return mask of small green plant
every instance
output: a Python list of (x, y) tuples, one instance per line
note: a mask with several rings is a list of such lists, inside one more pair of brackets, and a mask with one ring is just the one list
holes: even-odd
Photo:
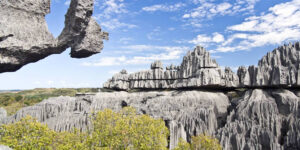
[(177, 147), (176, 146), (175, 150), (222, 150), (222, 148), (218, 140), (219, 139), (214, 138), (214, 137), (203, 134), (201, 134), (197, 136), (193, 136), (191, 140), (191, 143), (189, 143), (181, 139), (180, 140)]

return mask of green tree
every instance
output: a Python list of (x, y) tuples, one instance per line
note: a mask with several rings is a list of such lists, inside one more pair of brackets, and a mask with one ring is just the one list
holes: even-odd
[(55, 139), (56, 134), (57, 133), (52, 130), (50, 130), (47, 126), (36, 121), (36, 120), (29, 116), (28, 116), (13, 124), (6, 125), (2, 125), (0, 128), (1, 139), (0, 143), (4, 145), (6, 145), (14, 149), (49, 149), (53, 146), (53, 142)]
[(167, 143), (167, 139), (169, 132), (162, 119), (154, 119), (147, 115), (137, 115), (135, 109), (130, 107), (126, 107), (121, 111), (117, 113), (111, 110), (107, 109), (101, 112), (97, 113), (93, 122), (93, 129), (90, 137), (89, 142), (90, 149), (94, 149), (98, 147), (102, 147), (112, 149), (128, 149), (155, 150), (159, 150), (166, 149)]
[(175, 149), (176, 150), (222, 150), (222, 148), (220, 144), (219, 143), (218, 139), (214, 138), (214, 137), (203, 134), (201, 134), (197, 136), (193, 136), (190, 144), (187, 142), (181, 139), (178, 145)]
[(165, 125), (163, 120), (159, 119), (154, 119), (147, 115), (137, 115), (135, 109), (129, 107), (117, 112), (108, 109), (96, 113), (93, 118), (93, 129), (86, 132), (81, 132), (76, 129), (70, 132), (56, 132), (48, 128), (47, 126), (28, 116), (15, 123), (0, 126), (0, 144), (6, 145), (17, 150), (29, 149), (34, 150), (50, 150), (54, 149), (61, 150), (116, 150), (123, 150), (127, 149), (134, 150), (161, 150), (166, 149), (167, 143), (167, 138), (169, 134), (168, 130)]

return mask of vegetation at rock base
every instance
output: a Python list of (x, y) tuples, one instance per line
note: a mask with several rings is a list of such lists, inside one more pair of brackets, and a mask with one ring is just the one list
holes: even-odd
[[(47, 125), (41, 123), (30, 116), (23, 118), (19, 121), (14, 123), (0, 126), (0, 144), (5, 145), (17, 150), (29, 149), (34, 150), (113, 150), (162, 150), (167, 149), (169, 131), (165, 125), (164, 121), (161, 119), (154, 119), (147, 115), (138, 115), (135, 109), (130, 107), (125, 107), (119, 112), (115, 112), (109, 109), (106, 109), (95, 113), (91, 116), (92, 120), (92, 130), (82, 132), (75, 129), (70, 132), (57, 132), (48, 128)], [(221, 146), (216, 138), (202, 134), (192, 138), (191, 144), (181, 140), (175, 150), (221, 150)]]
[(191, 143), (189, 143), (181, 139), (180, 140), (177, 147), (173, 150), (222, 150), (222, 148), (217, 139), (211, 136), (205, 135), (206, 134), (201, 134), (197, 136), (193, 136), (191, 140)]
[(169, 132), (167, 128), (164, 124), (164, 121), (160, 119), (154, 119), (147, 115), (136, 115), (135, 109), (128, 107), (119, 112), (114, 112), (111, 110), (107, 109), (94, 114), (93, 119), (93, 129), (86, 132), (80, 132), (76, 129), (71, 132), (56, 132), (50, 129), (45, 125), (40, 123), (36, 120), (29, 116), (26, 117), (15, 123), (1, 126), (0, 129), (0, 144), (6, 145), (16, 150), (25, 149), (29, 149), (38, 150), (42, 149), (47, 150), (53, 149), (66, 150), (72, 149), (76, 150), (107, 149), (118, 149), (123, 150), (128, 149), (159, 150), (166, 149), (167, 139)]
[(8, 92), (0, 93), (0, 107), (2, 107), (7, 110), (8, 115), (12, 115), (13, 114), (18, 110), (24, 107), (33, 105), (40, 102), (45, 99), (52, 97), (63, 96), (75, 96), (76, 93), (93, 93), (98, 92), (99, 89), (95, 88), (80, 88), (76, 89), (72, 88), (63, 88), (59, 89), (55, 88), (51, 88), (45, 89), (40, 88), (38, 89), (28, 90), (13, 92)]
[(107, 109), (103, 111), (97, 113), (93, 122), (93, 129), (90, 136), (91, 140), (89, 140), (90, 149), (95, 149), (98, 147), (105, 147), (111, 149), (133, 149), (156, 150), (161, 150), (166, 149), (167, 143), (167, 138), (169, 134), (169, 131), (165, 125), (164, 121), (161, 119), (154, 119), (147, 115), (137, 115), (135, 109), (130, 107), (126, 107), (118, 113), (116, 113), (111, 110)]

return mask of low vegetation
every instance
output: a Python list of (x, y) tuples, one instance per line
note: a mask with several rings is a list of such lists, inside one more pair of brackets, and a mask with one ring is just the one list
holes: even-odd
[(80, 88), (76, 89), (72, 88), (65, 88), (61, 89), (53, 88), (50, 88), (46, 89), (39, 89), (27, 90), (16, 92), (8, 92), (0, 93), (0, 107), (2, 107), (6, 109), (8, 114), (9, 115), (13, 114), (18, 110), (23, 107), (28, 106), (30, 106), (40, 102), (45, 99), (52, 97), (63, 96), (75, 96), (77, 92), (78, 93), (91, 93), (98, 92), (99, 89), (95, 88)]
[(71, 149), (78, 150), (117, 149), (122, 150), (129, 149), (160, 150), (166, 149), (167, 139), (169, 132), (167, 128), (164, 124), (164, 121), (160, 119), (154, 119), (147, 115), (137, 115), (134, 108), (128, 107), (119, 112), (114, 112), (108, 109), (99, 112), (92, 116), (93, 120), (93, 129), (87, 132), (80, 132), (75, 129), (71, 132), (56, 132), (50, 129), (45, 125), (40, 123), (31, 117), (28, 116), (15, 123), (1, 126), (0, 129), (0, 144), (6, 145), (17, 150), (26, 149), (41, 150), (39, 149), (48, 150), (52, 149), (67, 150)]
[(181, 139), (177, 147), (173, 150), (222, 150), (222, 148), (217, 139), (211, 136), (203, 134), (201, 134), (197, 136), (193, 136), (191, 140), (191, 143), (189, 143)]
[[(93, 128), (88, 131), (81, 132), (76, 129), (70, 132), (57, 132), (48, 128), (47, 125), (40, 123), (35, 119), (29, 116), (28, 116), (13, 124), (3, 125), (0, 126), (0, 144), (5, 145), (17, 150), (29, 149), (34, 150), (116, 150), (167, 150), (167, 139), (169, 135), (169, 131), (165, 125), (163, 119), (154, 119), (147, 115), (137, 115), (135, 109), (130, 107), (126, 107), (118, 113), (108, 109), (95, 113), (91, 116)], [(217, 140), (209, 136), (202, 135), (192, 138), (192, 143), (190, 144), (182, 140), (179, 144), (176, 150), (220, 150), (221, 148)]]

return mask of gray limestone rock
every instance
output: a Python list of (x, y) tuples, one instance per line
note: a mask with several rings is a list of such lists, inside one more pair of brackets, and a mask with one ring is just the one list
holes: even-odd
[(0, 120), (3, 118), (7, 117), (7, 113), (5, 109), (4, 108), (0, 108)]
[(0, 146), (0, 150), (13, 150), (7, 146), (1, 145)]
[(253, 66), (248, 67), (248, 70), (244, 67), (240, 67), (238, 70), (238, 74), (240, 81), (240, 86), (251, 87), (300, 87), (300, 70), (299, 66), (300, 60), (300, 42), (295, 42), (294, 44), (290, 43), (287, 45), (282, 46), (277, 48), (271, 52), (268, 52), (259, 62), (257, 67)]
[(94, 95), (89, 95), (73, 97), (63, 97), (51, 98), (33, 106), (23, 108), (14, 115), (3, 118), (0, 122), (5, 123), (10, 123), (19, 120), (26, 115), (30, 115), (47, 124), (51, 128), (57, 131), (67, 131), (75, 127), (85, 131), (91, 128), (91, 121), (89, 117), (91, 112), (101, 110), (108, 108), (118, 112), (121, 108), (126, 106), (131, 106), (137, 109), (138, 113), (143, 114), (147, 114), (155, 118), (162, 118), (165, 122), (170, 131), (170, 141), (169, 145), (170, 149), (174, 148), (177, 144), (180, 138), (190, 141), (192, 135), (197, 135), (201, 133), (206, 133), (217, 137), (225, 150), (249, 150), (261, 150), (268, 149), (272, 150), (289, 149), (300, 149), (300, 121), (299, 117), (300, 111), (299, 107), (300, 97), (299, 90), (292, 91), (284, 89), (275, 89), (270, 90), (264, 89), (247, 90), (239, 97), (229, 99), (223, 92), (211, 91), (213, 92), (195, 90), (189, 91), (179, 90), (168, 91), (136, 92), (130, 93), (125, 91), (115, 92), (101, 92)]
[(19, 120), (27, 115), (30, 115), (45, 123), (51, 128), (57, 131), (64, 131), (72, 129), (74, 127), (84, 130), (88, 129), (91, 125), (89, 116), (92, 111), (102, 110), (108, 108), (117, 111), (121, 110), (123, 106), (131, 106), (137, 109), (138, 112), (142, 114), (146, 113), (155, 118), (162, 118), (170, 129), (170, 148), (174, 148), (180, 138), (190, 140), (191, 136), (205, 132), (214, 135), (217, 130), (225, 119), (227, 114), (227, 108), (230, 106), (229, 101), (226, 95), (220, 92), (187, 91), (172, 91), (170, 92), (139, 92), (135, 93), (121, 92), (103, 92), (99, 93), (94, 96), (64, 97), (51, 98), (33, 106), (23, 108), (14, 115), (8, 117), (1, 121), (4, 123), (10, 123)]
[(188, 52), (186, 56), (184, 56), (183, 60), (180, 66), (176, 66), (172, 65), (166, 67), (165, 71), (161, 62), (157, 61), (151, 64), (151, 70), (142, 71), (130, 74), (121, 74), (119, 73), (113, 76), (113, 78), (104, 83), (103, 87), (111, 89), (121, 90), (140, 89), (169, 89), (192, 88), (233, 88), (238, 86), (239, 82), (238, 76), (227, 67), (223, 69), (219, 67), (215, 60), (210, 58), (210, 54), (201, 46), (197, 46), (192, 52)]
[(227, 121), (224, 127), (219, 129), (217, 135), (224, 149), (241, 150), (251, 149), (260, 150), (268, 149), (272, 150), (289, 149), (300, 149), (299, 140), (300, 131), (299, 120), (299, 106), (300, 98), (290, 91), (282, 89), (272, 90), (266, 90), (256, 89), (254, 90), (248, 90), (242, 98), (236, 100), (237, 106), (230, 113), (227, 118)]
[(102, 39), (108, 39), (108, 33), (101, 31), (100, 27), (95, 20), (91, 18), (93, 11), (93, 6), (94, 0), (72, 0), (65, 19), (65, 28), (57, 39), (49, 32), (45, 18), (46, 14), (50, 13), (50, 0), (0, 0), (0, 17), (1, 15), (0, 24), (0, 73), (14, 71), (29, 63), (35, 62), (44, 58), (52, 54), (59, 54), (69, 47), (71, 47), (71, 57), (79, 58), (86, 57), (101, 51), (103, 47)]

